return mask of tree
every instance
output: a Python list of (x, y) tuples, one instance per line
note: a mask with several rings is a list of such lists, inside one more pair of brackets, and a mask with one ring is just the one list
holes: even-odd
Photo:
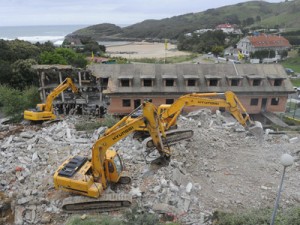
[(250, 58), (257, 58), (261, 60), (264, 58), (274, 58), (275, 56), (275, 51), (273, 50), (264, 49), (266, 50), (262, 50), (254, 52), (250, 54)]
[[(188, 37), (182, 36), (178, 39), (178, 44), (177, 46), (179, 50), (184, 50), (201, 53), (202, 52), (211, 52), (213, 47), (216, 46), (223, 46), (224, 48), (226, 35), (223, 31), (219, 30), (216, 30), (218, 31), (209, 31), (203, 34), (199, 35), (194, 33), (192, 37)], [(218, 52), (217, 48), (216, 51)]]
[(0, 84), (8, 84), (9, 82), (9, 78), (11, 77), (12, 71), (10, 62), (6, 61), (0, 59)]
[(46, 42), (42, 44), (38, 42), (34, 45), (37, 46), (41, 51), (42, 52), (46, 51), (51, 52), (55, 50), (55, 47), (53, 43), (49, 41)]
[(35, 87), (31, 87), (27, 88), (23, 91), (18, 90), (8, 86), (2, 85), (0, 85), (0, 101), (1, 111), (14, 122), (18, 122), (22, 120), (23, 119), (23, 115), (21, 114), (25, 111), (24, 110), (35, 105), (40, 101), (38, 93), (38, 89)]
[(258, 14), (256, 17), (256, 22), (261, 22), (261, 18)]
[(11, 58), (7, 60), (13, 62), (20, 59), (28, 59), (30, 58), (37, 59), (38, 55), (42, 52), (41, 51), (38, 47), (34, 45), (29, 42), (18, 40), (12, 40), (14, 41), (9, 41), (8, 44)]
[(224, 47), (222, 46), (215, 45), (217, 46), (213, 46), (211, 51), (215, 56), (219, 56), (221, 52), (222, 53), (224, 51)]
[(36, 72), (32, 69), (32, 65), (34, 65), (38, 63), (33, 59), (20, 59), (13, 63), (11, 67), (13, 71), (9, 81), (8, 83), (9, 85), (19, 89), (19, 90), (23, 90), (28, 86), (34, 85), (37, 86), (38, 84), (38, 80)]
[(45, 51), (47, 52), (42, 52), (39, 57), (39, 63), (42, 64), (58, 64), (67, 65), (67, 60), (61, 55), (55, 52), (51, 52)]
[(44, 64), (54, 64), (71, 65), (75, 67), (79, 67), (84, 68), (87, 64), (87, 62), (85, 58), (82, 54), (78, 53), (77, 54), (74, 50), (66, 48), (58, 48), (54, 50), (56, 51), (50, 52), (47, 51), (40, 54), (40, 56), (39, 63)]

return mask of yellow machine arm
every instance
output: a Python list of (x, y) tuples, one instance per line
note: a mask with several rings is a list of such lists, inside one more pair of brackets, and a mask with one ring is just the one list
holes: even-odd
[[(235, 94), (230, 91), (223, 93), (196, 93), (185, 95), (179, 98), (168, 108), (164, 111), (162, 113), (160, 116), (163, 121), (167, 121), (167, 119), (172, 118), (172, 119), (168, 121), (165, 127), (165, 130), (168, 130), (172, 125), (176, 123), (177, 118), (181, 112), (182, 109), (186, 106), (195, 106), (218, 107), (222, 107), (229, 111), (236, 119), (241, 125), (245, 126), (253, 124), (248, 114), (243, 106)], [(214, 98), (214, 97), (225, 96), (225, 99)]]
[(101, 137), (96, 141), (92, 148), (92, 166), (93, 176), (97, 181), (101, 176), (101, 182), (104, 188), (106, 188), (106, 179), (105, 172), (103, 166), (106, 158), (107, 150), (113, 145), (133, 132), (140, 126), (145, 123), (155, 146), (159, 152), (163, 155), (169, 153), (169, 150), (163, 146), (161, 138), (161, 134), (159, 130), (160, 122), (157, 115), (157, 110), (156, 106), (149, 102), (145, 102), (142, 106), (143, 111), (143, 115), (134, 119), (129, 123), (124, 123), (126, 117), (121, 120), (111, 128)]
[(70, 87), (71, 88), (73, 93), (78, 93), (79, 91), (77, 87), (74, 84), (71, 79), (72, 78), (67, 78), (58, 86), (47, 96), (45, 104), (45, 108), (44, 111), (52, 111), (52, 104), (54, 99), (61, 93), (65, 90)]

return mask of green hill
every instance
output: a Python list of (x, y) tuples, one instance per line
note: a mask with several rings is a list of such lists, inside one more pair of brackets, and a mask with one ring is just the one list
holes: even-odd
[(177, 39), (180, 35), (200, 29), (205, 28), (213, 28), (219, 24), (226, 23), (236, 24), (243, 28), (257, 27), (268, 28), (284, 28), (287, 30), (294, 30), (299, 29), (298, 23), (300, 19), (300, 0), (296, 0), (292, 1), (289, 1), (277, 3), (270, 3), (262, 1), (253, 1), (226, 6), (214, 9), (209, 9), (203, 12), (187, 14), (159, 20), (148, 20), (123, 28), (117, 26), (112, 24), (101, 24), (92, 26), (76, 31), (68, 36), (88, 36), (93, 38), (98, 41), (101, 40), (110, 40), (161, 39)]

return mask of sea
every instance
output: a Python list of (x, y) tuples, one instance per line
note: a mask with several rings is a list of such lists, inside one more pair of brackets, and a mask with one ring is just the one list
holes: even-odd
[[(38, 43), (36, 42), (44, 43), (48, 41), (52, 42), (55, 46), (59, 46), (63, 43), (65, 36), (77, 30), (90, 26), (91, 25), (42, 25), (38, 26), (0, 26), (0, 39), (9, 40), (13, 40), (17, 39), (31, 42), (32, 43)], [(126, 42), (100, 42), (98, 43), (107, 46), (126, 44)], [(127, 25), (125, 25), (118, 25), (123, 27)]]

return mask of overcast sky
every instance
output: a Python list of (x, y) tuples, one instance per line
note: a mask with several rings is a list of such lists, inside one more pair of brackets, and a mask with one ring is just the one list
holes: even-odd
[[(0, 0), (0, 26), (13, 26), (36, 25), (93, 25), (107, 22), (119, 25), (127, 25), (137, 23), (147, 19), (160, 19), (193, 12), (200, 12), (212, 8), (220, 7), (226, 5), (230, 5), (242, 2), (246, 2), (246, 0), (160, 0), (87, 0)], [(266, 2), (281, 2), (285, 0), (269, 0)]]

